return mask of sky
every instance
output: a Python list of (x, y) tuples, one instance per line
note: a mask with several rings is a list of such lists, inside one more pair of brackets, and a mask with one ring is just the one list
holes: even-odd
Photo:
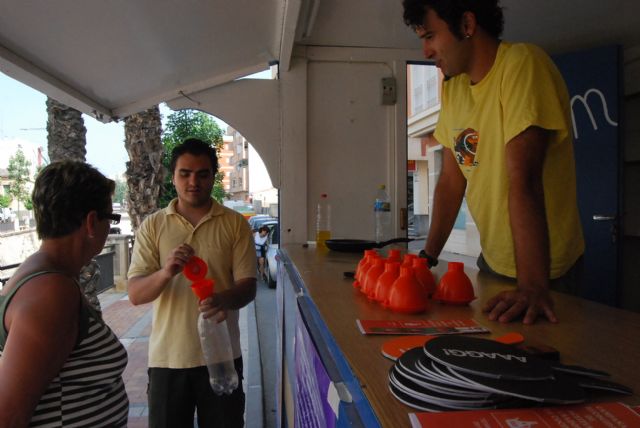
[[(47, 137), (46, 124), (47, 120), (46, 105), (46, 96), (40, 92), (9, 77), (0, 72), (0, 168), (7, 168), (9, 159), (20, 145), (28, 160), (29, 159), (35, 169), (38, 147), (42, 147), (45, 155), (47, 154)], [(128, 155), (124, 146), (124, 122), (103, 124), (90, 116), (82, 114), (87, 131), (86, 160), (110, 178), (120, 177), (125, 172)], [(172, 111), (166, 105), (160, 104), (160, 111), (164, 120)], [(226, 123), (214, 117), (221, 129), (226, 130)]]

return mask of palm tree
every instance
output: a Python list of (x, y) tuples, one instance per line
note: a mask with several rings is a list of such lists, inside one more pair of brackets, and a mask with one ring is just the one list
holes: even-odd
[(86, 154), (86, 130), (82, 116), (82, 113), (53, 99), (48, 97), (46, 102), (48, 118), (47, 124), (48, 140), (48, 152), (50, 161), (52, 162), (65, 159), (70, 160), (76, 160), (84, 162)]
[[(86, 130), (81, 112), (48, 97), (46, 103), (48, 117), (47, 126), (48, 154), (51, 162), (62, 160), (73, 160), (86, 162)], [(97, 295), (97, 286), (100, 280), (100, 268), (96, 260), (92, 259), (87, 265), (83, 267), (79, 277), (79, 284), (87, 300), (97, 311), (102, 312)]]
[(163, 146), (161, 141), (162, 127), (160, 113), (157, 105), (145, 111), (134, 114), (125, 118), (125, 146), (130, 160), (127, 164), (126, 174), (127, 178), (128, 193), (127, 200), (132, 229), (135, 232), (142, 221), (146, 216), (158, 210), (158, 204), (166, 171), (162, 164)]

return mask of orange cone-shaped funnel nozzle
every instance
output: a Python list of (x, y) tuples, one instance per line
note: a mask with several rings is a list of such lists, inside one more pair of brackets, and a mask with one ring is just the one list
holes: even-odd
[(215, 282), (211, 279), (202, 279), (193, 283), (191, 286), (193, 293), (197, 296), (199, 300), (203, 300), (209, 297), (213, 294), (214, 286)]

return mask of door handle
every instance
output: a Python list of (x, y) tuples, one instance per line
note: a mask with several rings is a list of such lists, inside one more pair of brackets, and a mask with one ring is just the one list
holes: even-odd
[(617, 215), (613, 215), (609, 214), (610, 215), (600, 214), (594, 214), (592, 217), (593, 221), (600, 222), (604, 221), (608, 221), (612, 222), (610, 227), (611, 239), (612, 244), (617, 242), (617, 226), (615, 220), (617, 219)]
[(614, 215), (610, 215), (596, 214), (591, 218), (595, 221), (612, 221), (616, 220), (616, 216)]

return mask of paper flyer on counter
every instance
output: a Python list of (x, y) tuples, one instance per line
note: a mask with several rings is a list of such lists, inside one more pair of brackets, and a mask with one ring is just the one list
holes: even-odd
[(365, 335), (369, 334), (386, 335), (434, 335), (457, 334), (488, 333), (491, 332), (473, 319), (428, 320), (410, 320), (406, 321), (398, 320), (363, 320), (357, 319), (356, 322), (361, 333)]
[(594, 403), (566, 406), (523, 409), (493, 410), (478, 410), (466, 411), (409, 413), (412, 428), (458, 428), (471, 427), (494, 428), (532, 428), (536, 427), (553, 428), (589, 428), (636, 427), (640, 426), (640, 415), (632, 408), (622, 403), (610, 402), (606, 403)]

